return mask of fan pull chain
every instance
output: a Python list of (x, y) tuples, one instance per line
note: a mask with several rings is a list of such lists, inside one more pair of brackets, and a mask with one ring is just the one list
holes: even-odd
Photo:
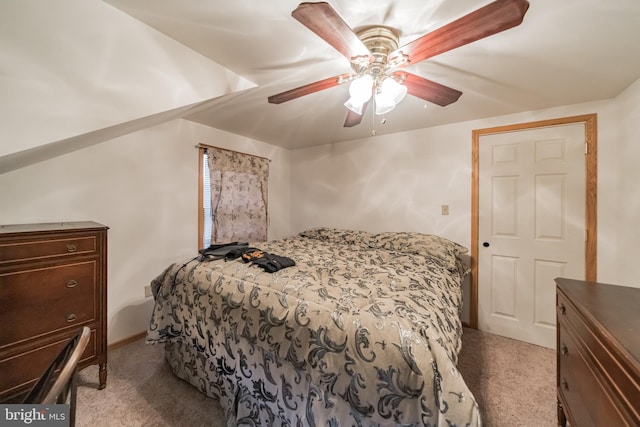
[(374, 136), (376, 135), (375, 124), (375, 119), (376, 103), (375, 94), (376, 88), (375, 83), (373, 87), (372, 106), (373, 108), (371, 109), (372, 119), (372, 126), (371, 135)]
[[(374, 136), (377, 134), (375, 127), (376, 120), (375, 115), (376, 108), (375, 97), (375, 92), (372, 101), (373, 107), (371, 111), (372, 115), (372, 126), (371, 135)], [(383, 116), (380, 123), (383, 125), (386, 124), (386, 118), (383, 114)]]

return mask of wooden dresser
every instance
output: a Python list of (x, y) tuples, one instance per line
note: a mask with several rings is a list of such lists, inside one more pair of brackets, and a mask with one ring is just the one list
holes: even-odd
[(80, 364), (80, 368), (93, 364), (99, 364), (99, 388), (106, 387), (107, 341), (106, 327), (107, 287), (107, 226), (92, 222), (71, 222), (63, 223), (29, 224), (0, 226), (0, 402), (16, 402), (27, 392), (68, 340), (83, 326), (91, 328), (91, 338)]
[(600, 426), (640, 426), (640, 289), (634, 288), (559, 278), (555, 280), (557, 288), (557, 365), (558, 421), (561, 426), (568, 424), (577, 427)]

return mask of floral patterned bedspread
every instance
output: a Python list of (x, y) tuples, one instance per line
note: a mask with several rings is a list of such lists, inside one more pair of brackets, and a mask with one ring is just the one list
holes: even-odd
[(219, 399), (228, 419), (228, 425), (338, 425), (480, 426), (479, 409), (456, 367), (462, 332), (460, 313), (462, 297), (461, 282), (466, 271), (457, 257), (467, 249), (436, 236), (413, 233), (371, 233), (319, 228), (285, 239), (253, 245), (267, 252), (292, 258), (297, 264), (271, 274), (240, 259), (208, 261), (198, 259), (171, 265), (151, 283), (156, 301), (147, 337), (148, 343), (166, 343), (167, 358), (177, 376), (188, 381), (208, 395)]

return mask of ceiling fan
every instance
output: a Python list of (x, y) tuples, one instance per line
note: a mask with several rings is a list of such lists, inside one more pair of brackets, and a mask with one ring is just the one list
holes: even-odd
[(392, 109), (408, 94), (441, 106), (446, 106), (458, 100), (462, 92), (402, 70), (402, 68), (519, 25), (522, 21), (529, 6), (528, 0), (496, 0), (399, 48), (399, 34), (396, 29), (384, 26), (368, 26), (355, 33), (327, 2), (302, 2), (292, 13), (293, 17), (319, 36), (350, 61), (352, 71), (308, 84), (268, 97), (268, 102), (278, 104), (349, 82), (350, 99), (344, 105), (349, 109), (344, 126), (351, 127), (359, 124), (370, 101), (373, 100), (376, 114), (383, 114)]

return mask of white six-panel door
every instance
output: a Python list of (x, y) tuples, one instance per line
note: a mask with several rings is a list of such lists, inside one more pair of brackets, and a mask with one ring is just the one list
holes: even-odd
[(552, 348), (555, 347), (555, 277), (585, 279), (585, 132), (583, 123), (565, 125), (481, 136), (479, 146), (478, 303), (478, 327), (482, 330)]

